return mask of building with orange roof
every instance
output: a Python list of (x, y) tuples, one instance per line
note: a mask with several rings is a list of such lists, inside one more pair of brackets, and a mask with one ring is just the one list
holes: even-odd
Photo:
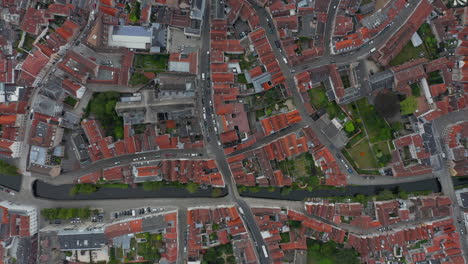
[(62, 86), (67, 93), (78, 99), (81, 99), (85, 93), (86, 91), (86, 87), (69, 79), (64, 79), (62, 82)]
[(56, 3), (54, 4), (50, 4), (47, 8), (47, 12), (54, 15), (64, 16), (69, 17), (75, 7), (73, 4), (60, 4)]
[(168, 70), (171, 71), (180, 72), (184, 72), (192, 74), (197, 74), (198, 72), (198, 55), (197, 51), (192, 53), (171, 53), (169, 57), (168, 66)]
[(24, 83), (28, 85), (29, 86), (34, 86), (35, 82), (35, 78), (49, 61), (49, 57), (45, 55), (39, 50), (35, 50), (34, 52), (29, 54), (26, 58), (22, 65), (20, 76), (20, 83)]
[(132, 174), (133, 174), (135, 178), (135, 182), (155, 181), (159, 181), (163, 179), (160, 175), (160, 167), (156, 165), (157, 166), (145, 166), (139, 167), (133, 166), (132, 169)]
[(56, 29), (56, 33), (63, 39), (67, 42), (69, 42), (76, 36), (79, 31), (80, 26), (76, 23), (71, 20), (66, 20), (61, 27), (60, 27)]
[(45, 9), (37, 9), (31, 7), (27, 9), (21, 24), (21, 29), (24, 31), (34, 35), (38, 35), (41, 28), (42, 27), (44, 27), (48, 25), (48, 16)]

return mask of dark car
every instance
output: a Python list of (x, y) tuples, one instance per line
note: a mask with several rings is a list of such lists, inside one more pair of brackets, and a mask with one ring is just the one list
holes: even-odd
[(279, 41), (277, 41), (279, 40), (275, 41), (275, 44), (277, 48), (280, 48), (281, 46)]

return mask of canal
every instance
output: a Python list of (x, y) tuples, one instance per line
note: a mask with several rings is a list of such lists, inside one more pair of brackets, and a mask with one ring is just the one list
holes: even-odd
[(6, 187), (15, 191), (19, 191), (21, 187), (22, 179), (23, 176), (21, 175), (16, 175), (12, 176), (10, 175), (0, 174), (0, 184), (1, 186)]
[[(53, 185), (40, 181), (35, 181), (33, 188), (36, 197), (54, 200), (92, 200), (115, 199), (161, 198), (183, 198), (212, 197), (212, 188), (203, 189), (199, 188), (197, 192), (193, 193), (188, 192), (185, 188), (171, 187), (163, 187), (157, 190), (151, 191), (146, 191), (141, 187), (124, 189), (114, 188), (101, 188), (96, 192), (89, 194), (79, 194), (72, 196), (68, 195), (73, 185)], [(394, 191), (398, 189), (408, 192), (427, 191), (440, 192), (441, 188), (437, 179), (429, 179), (425, 180), (401, 184), (381, 185), (351, 186), (335, 189), (319, 189), (311, 191), (303, 190), (294, 190), (285, 195), (281, 193), (279, 189), (273, 192), (263, 189), (258, 192), (243, 192), (240, 196), (257, 198), (278, 199), (300, 201), (310, 197), (338, 197), (353, 196), (357, 194), (362, 194), (370, 196), (375, 195), (386, 189)], [(222, 189), (221, 197), (227, 195), (227, 189)]]
[(242, 192), (240, 196), (256, 198), (277, 199), (299, 201), (315, 197), (350, 197), (359, 194), (363, 194), (369, 196), (376, 195), (385, 189), (393, 191), (398, 189), (408, 192), (428, 191), (437, 192), (441, 192), (441, 187), (437, 178), (430, 179), (399, 184), (381, 185), (372, 185), (350, 186), (334, 189), (319, 189), (311, 191), (303, 190), (293, 190), (287, 194), (282, 194), (278, 189), (273, 192), (263, 189), (258, 192)]
[[(72, 184), (62, 185), (52, 185), (42, 181), (36, 180), (33, 185), (34, 196), (52, 200), (94, 200), (117, 199), (127, 199), (150, 198), (201, 198), (212, 197), (212, 188), (203, 189), (199, 188), (196, 193), (191, 193), (184, 188), (172, 187), (162, 187), (156, 190), (147, 191), (140, 187), (123, 189), (117, 188), (100, 188), (96, 192), (88, 194), (79, 194), (71, 196), (70, 191), (73, 186)], [(228, 195), (226, 189), (222, 189), (220, 196)]]

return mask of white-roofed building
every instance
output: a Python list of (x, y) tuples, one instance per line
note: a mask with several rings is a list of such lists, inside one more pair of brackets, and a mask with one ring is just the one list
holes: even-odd
[(133, 26), (110, 26), (109, 31), (110, 34), (108, 44), (110, 46), (123, 47), (127, 48), (140, 49), (148, 49), (151, 42), (152, 36), (152, 31), (150, 27)]

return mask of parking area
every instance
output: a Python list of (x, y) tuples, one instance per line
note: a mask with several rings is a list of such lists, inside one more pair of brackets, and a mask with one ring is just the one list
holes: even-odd
[(139, 217), (152, 214), (157, 213), (163, 212), (168, 210), (168, 208), (158, 207), (154, 208), (150, 207), (146, 206), (148, 207), (144, 207), (119, 211), (111, 213), (111, 218), (114, 219), (118, 219), (132, 217)]
[(183, 30), (175, 28), (170, 27), (168, 33), (167, 49), (169, 53), (176, 53), (180, 52), (186, 48), (192, 48), (196, 49), (200, 48), (201, 44), (201, 40), (196, 38), (192, 38), (185, 36)]

